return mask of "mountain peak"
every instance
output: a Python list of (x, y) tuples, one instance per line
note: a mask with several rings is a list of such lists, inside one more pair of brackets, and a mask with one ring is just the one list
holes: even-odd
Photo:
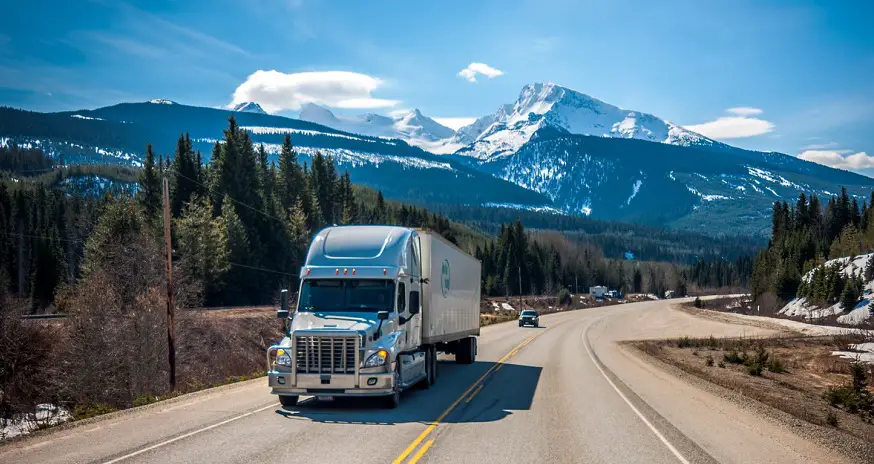
[(515, 103), (503, 105), (494, 113), (479, 119), (471, 125), (459, 129), (457, 141), (469, 145), (460, 152), (483, 160), (515, 153), (541, 128), (550, 128), (574, 134), (633, 139), (684, 146), (699, 145), (713, 146), (714, 141), (650, 114), (626, 110), (575, 90), (550, 82), (536, 82), (523, 86)]
[(171, 100), (158, 98), (159, 99), (152, 99), (146, 103), (157, 104), (176, 105), (177, 103)]
[(236, 105), (231, 111), (238, 112), (245, 112), (261, 114), (267, 114), (259, 104), (255, 102), (243, 102)]

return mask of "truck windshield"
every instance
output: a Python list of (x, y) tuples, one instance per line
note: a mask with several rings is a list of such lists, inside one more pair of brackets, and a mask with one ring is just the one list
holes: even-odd
[(303, 311), (337, 312), (348, 311), (392, 311), (394, 299), (395, 285), (393, 281), (385, 279), (308, 279), (303, 282), (300, 298), (299, 308)]

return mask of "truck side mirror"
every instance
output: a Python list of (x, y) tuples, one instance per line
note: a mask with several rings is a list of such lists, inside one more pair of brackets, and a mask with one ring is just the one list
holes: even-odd
[(288, 319), (289, 315), (288, 304), (288, 289), (282, 289), (280, 296), (280, 308), (277, 312), (277, 318), (282, 319)]
[(382, 321), (387, 320), (389, 317), (389, 312), (387, 311), (379, 311), (377, 314), (377, 318)]

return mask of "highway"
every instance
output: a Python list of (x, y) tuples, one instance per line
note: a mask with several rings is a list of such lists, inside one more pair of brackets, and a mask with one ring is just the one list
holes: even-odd
[(542, 317), (542, 328), (520, 328), (512, 322), (483, 328), (475, 365), (457, 365), (448, 358), (440, 362), (438, 383), (429, 390), (414, 389), (403, 394), (400, 408), (388, 411), (366, 401), (317, 401), (305, 398), (298, 407), (285, 410), (268, 391), (265, 378), (197, 393), (103, 418), (0, 447), (0, 463), (234, 463), (238, 462), (399, 463), (505, 463), (518, 462), (583, 463), (762, 463), (845, 462), (845, 458), (802, 437), (796, 430), (705, 390), (643, 360), (617, 341), (645, 338), (689, 336), (731, 336), (767, 334), (768, 330), (696, 317), (672, 307), (678, 300), (645, 302), (554, 314)]

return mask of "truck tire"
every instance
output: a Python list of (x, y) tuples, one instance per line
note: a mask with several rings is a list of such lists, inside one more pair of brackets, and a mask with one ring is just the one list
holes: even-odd
[(295, 395), (294, 396), (288, 395), (279, 395), (279, 401), (283, 407), (293, 407), (297, 405), (299, 397)]
[(433, 346), (428, 346), (425, 352), (425, 358), (426, 356), (425, 365), (426, 375), (424, 380), (420, 383), (423, 389), (427, 389), (431, 387), (435, 382), (436, 356), (436, 352)]
[(456, 363), (461, 364), (473, 364), (475, 357), (475, 337), (468, 337), (457, 342), (456, 359)]

